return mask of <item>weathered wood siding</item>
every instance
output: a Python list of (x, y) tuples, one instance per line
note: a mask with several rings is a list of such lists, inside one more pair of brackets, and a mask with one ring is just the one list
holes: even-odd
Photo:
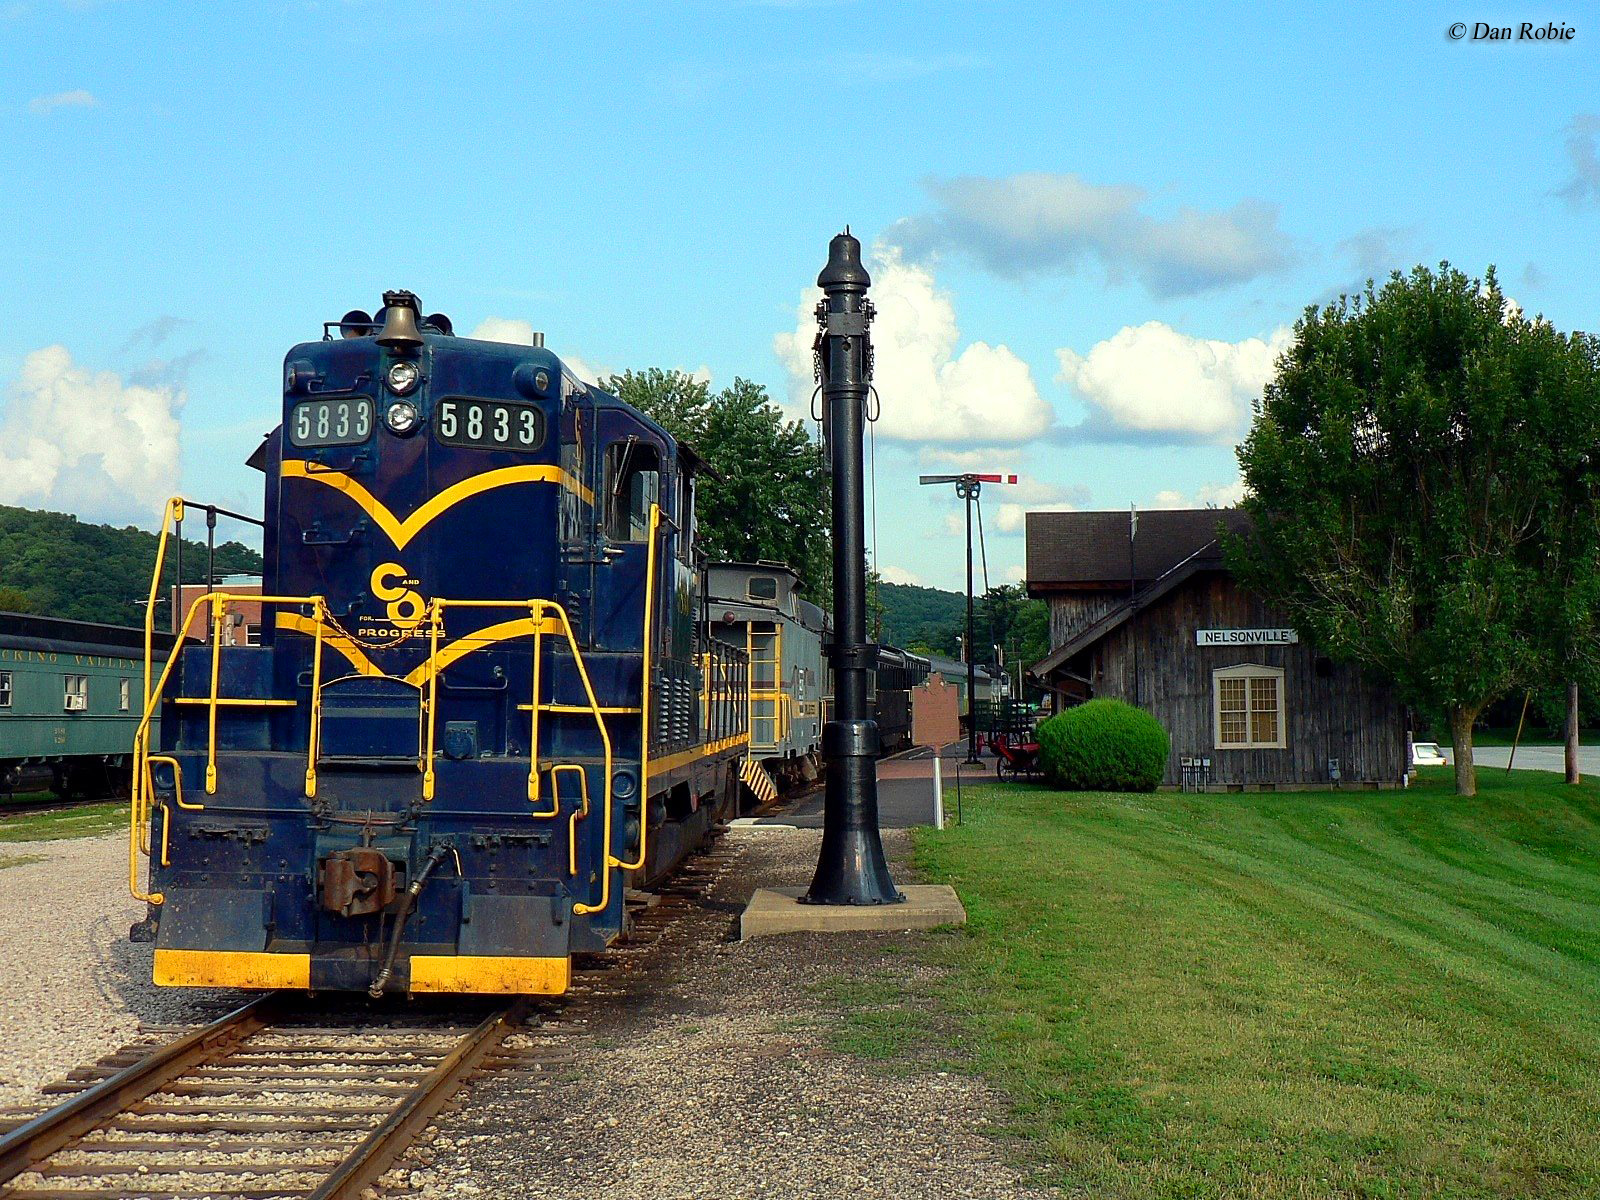
[[(1181, 755), (1210, 755), (1212, 785), (1330, 784), (1329, 759), (1339, 759), (1343, 783), (1399, 784), (1406, 766), (1403, 714), (1390, 689), (1353, 667), (1327, 662), (1306, 642), (1283, 646), (1198, 647), (1194, 631), (1207, 628), (1283, 628), (1291, 624), (1257, 598), (1240, 589), (1225, 572), (1203, 572), (1099, 641), (1087, 654), (1086, 668), (1096, 696), (1118, 697), (1151, 710), (1171, 734), (1171, 754), (1165, 783), (1179, 785)], [(1217, 669), (1249, 663), (1283, 668), (1285, 748), (1273, 750), (1217, 749), (1214, 729), (1212, 672)], [(1139, 682), (1138, 696), (1132, 693), (1136, 644)]]
[(1050, 594), (1048, 599), (1050, 619), (1050, 643), (1052, 647), (1060, 646), (1127, 599), (1127, 591), (1125, 587), (1121, 592), (1089, 590)]

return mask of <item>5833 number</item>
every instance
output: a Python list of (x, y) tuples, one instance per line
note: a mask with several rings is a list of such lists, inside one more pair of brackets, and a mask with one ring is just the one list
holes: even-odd
[(439, 440), (447, 444), (480, 448), (529, 450), (542, 444), (545, 433), (543, 411), (530, 405), (455, 397), (441, 400), (436, 407), (435, 428)]

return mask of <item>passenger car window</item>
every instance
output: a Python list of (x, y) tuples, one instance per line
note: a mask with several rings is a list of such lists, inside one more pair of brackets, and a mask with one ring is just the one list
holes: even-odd
[(604, 529), (607, 539), (614, 542), (642, 542), (648, 538), (650, 505), (659, 503), (661, 470), (659, 455), (655, 447), (641, 442), (635, 436), (607, 447), (604, 482)]

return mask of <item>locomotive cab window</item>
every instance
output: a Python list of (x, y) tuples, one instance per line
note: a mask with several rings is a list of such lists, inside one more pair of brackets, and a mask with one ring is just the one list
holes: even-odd
[(687, 564), (692, 562), (693, 549), (695, 542), (695, 478), (689, 470), (681, 469), (678, 479), (678, 504), (676, 512), (678, 529), (677, 544), (679, 558)]
[(450, 446), (495, 450), (532, 451), (543, 445), (546, 431), (544, 411), (527, 403), (454, 396), (440, 400), (435, 411), (435, 431), (439, 441)]
[(747, 597), (752, 600), (776, 600), (778, 592), (776, 578), (771, 576), (751, 576), (747, 584)]
[(605, 536), (614, 542), (643, 542), (648, 538), (650, 506), (660, 502), (661, 466), (657, 448), (630, 437), (607, 448), (605, 467)]

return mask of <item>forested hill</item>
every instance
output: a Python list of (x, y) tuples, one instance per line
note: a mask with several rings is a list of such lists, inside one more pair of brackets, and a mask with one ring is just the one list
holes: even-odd
[(927, 587), (883, 582), (879, 584), (879, 598), (883, 608), (882, 642), (899, 647), (924, 646), (945, 653), (952, 652), (954, 635), (963, 625), (965, 613), (965, 597), (960, 594)]
[[(123, 625), (142, 625), (157, 545), (155, 534), (137, 528), (87, 524), (68, 514), (0, 506), (0, 610), (27, 611), (47, 615)], [(216, 569), (218, 575), (262, 571), (262, 556), (236, 541), (217, 544)], [(202, 583), (206, 568), (205, 544), (185, 537), (183, 569), (185, 582)], [(166, 575), (169, 585), (174, 579), (173, 546), (169, 544)], [(203, 513), (185, 525), (204, 531)], [(169, 619), (164, 605), (157, 610), (162, 627)]]

